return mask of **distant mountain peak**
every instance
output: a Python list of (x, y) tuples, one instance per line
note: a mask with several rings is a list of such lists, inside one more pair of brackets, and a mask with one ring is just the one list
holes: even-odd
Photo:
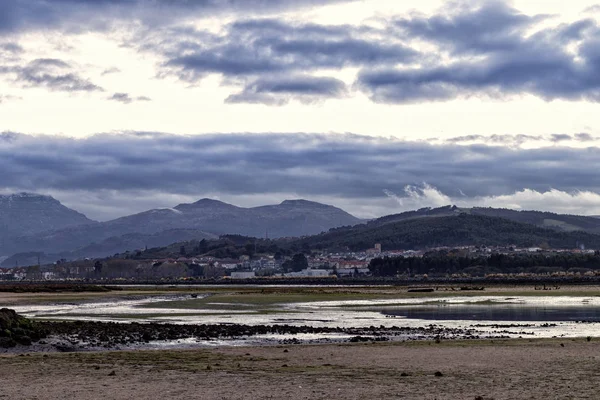
[(309, 206), (328, 207), (330, 206), (320, 203), (303, 199), (293, 199), (289, 200), (285, 200), (279, 204), (282, 206), (291, 206), (295, 207), (302, 206)]
[(193, 203), (184, 203), (177, 205), (174, 209), (179, 211), (201, 209), (223, 209), (238, 208), (235, 206), (218, 200), (206, 198), (203, 198)]
[(229, 206), (230, 204), (223, 202), (222, 201), (208, 198), (203, 198), (192, 204), (199, 205), (227, 205)]
[(18, 193), (11, 194), (5, 195), (1, 195), (0, 193), (0, 199), (12, 200), (27, 199), (35, 199), (35, 198), (39, 199), (56, 201), (58, 201), (51, 196), (36, 193), (28, 192), (20, 192)]
[(21, 237), (82, 225), (95, 223), (84, 215), (63, 205), (53, 197), (34, 193), (22, 192), (8, 195), (0, 195), (0, 242), (0, 254), (6, 255), (12, 251), (5, 249), (9, 242), (18, 244), (22, 243)]

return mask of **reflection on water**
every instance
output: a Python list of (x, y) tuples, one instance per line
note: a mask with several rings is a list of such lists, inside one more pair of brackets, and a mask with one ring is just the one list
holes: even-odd
[(563, 306), (557, 307), (547, 306), (543, 307), (505, 304), (498, 304), (494, 305), (444, 305), (425, 307), (413, 307), (400, 309), (382, 310), (384, 315), (414, 319), (443, 321), (448, 320), (487, 321), (550, 322), (589, 321), (600, 322), (600, 308), (596, 306), (587, 306), (583, 304), (579, 306)]

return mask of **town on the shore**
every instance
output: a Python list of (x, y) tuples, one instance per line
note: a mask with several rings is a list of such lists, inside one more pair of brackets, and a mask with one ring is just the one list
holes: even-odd
[[(242, 255), (237, 258), (218, 258), (210, 256), (191, 257), (183, 255), (175, 257), (148, 259), (138, 259), (129, 256), (130, 252), (126, 252), (125, 256), (71, 261), (61, 260), (45, 265), (40, 264), (0, 268), (0, 281), (14, 281), (109, 280), (149, 281), (154, 280), (237, 280), (287, 278), (293, 279), (310, 278), (361, 278), (374, 276), (373, 260), (420, 259), (433, 254), (456, 258), (483, 260), (499, 256), (512, 257), (600, 257), (599, 251), (584, 248), (570, 249), (550, 249), (537, 247), (519, 248), (514, 246), (502, 247), (473, 246), (453, 247), (439, 247), (423, 250), (382, 250), (381, 244), (375, 244), (372, 248), (358, 252), (311, 252), (307, 255), (300, 253), (293, 256), (282, 256), (278, 254)], [(567, 269), (563, 268), (543, 270), (546, 275), (559, 276), (600, 276), (600, 264), (597, 268)], [(408, 269), (396, 272), (396, 277), (427, 278), (427, 274), (417, 274)], [(468, 278), (469, 273), (447, 270), (444, 275), (449, 278)]]

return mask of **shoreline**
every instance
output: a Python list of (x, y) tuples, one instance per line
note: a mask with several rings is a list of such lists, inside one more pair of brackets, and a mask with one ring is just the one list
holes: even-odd
[(166, 350), (117, 351), (76, 353), (41, 353), (26, 355), (0, 355), (0, 368), (3, 378), (0, 394), (8, 398), (78, 399), (85, 400), (98, 398), (99, 394), (108, 399), (148, 398), (201, 399), (359, 399), (372, 398), (505, 400), (519, 398), (540, 399), (559, 398), (596, 399), (598, 382), (597, 365), (600, 358), (600, 341), (580, 339), (512, 339), (496, 340), (358, 344), (288, 345)]

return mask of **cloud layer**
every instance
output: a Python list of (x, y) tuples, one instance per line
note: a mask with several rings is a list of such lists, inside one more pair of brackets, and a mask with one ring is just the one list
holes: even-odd
[[(353, 89), (366, 93), (374, 102), (397, 104), (448, 101), (460, 98), (479, 97), (504, 99), (513, 96), (532, 95), (545, 100), (600, 101), (600, 82), (597, 71), (600, 67), (600, 27), (594, 19), (551, 24), (551, 17), (543, 15), (527, 15), (503, 2), (491, 1), (475, 3), (453, 2), (433, 15), (412, 14), (387, 18), (375, 26), (366, 24), (355, 26), (300, 23), (271, 18), (237, 20), (227, 25), (221, 33), (170, 28), (162, 34), (145, 41), (142, 47), (165, 56), (162, 73), (174, 75), (186, 82), (197, 82), (209, 75), (219, 74), (226, 83), (242, 84), (241, 95), (232, 95), (236, 102), (265, 100), (265, 104), (277, 104), (278, 93), (263, 84), (266, 78), (276, 74), (279, 83), (290, 80), (289, 87), (293, 86), (293, 75), (300, 73), (328, 73), (332, 69), (359, 68)], [(324, 99), (340, 96), (326, 89), (327, 84), (322, 82), (323, 89), (314, 93)], [(295, 94), (301, 99), (305, 92), (289, 90), (286, 99)], [(253, 89), (258, 86), (264, 90), (260, 93)]]
[(308, 0), (1, 0), (0, 5), (0, 32), (16, 32), (49, 29), (62, 29), (76, 31), (107, 30), (117, 21), (141, 22), (155, 26), (193, 17), (200, 18), (220, 13), (247, 14), (271, 12), (340, 2), (344, 0), (328, 0), (324, 1)]
[[(282, 11), (321, 6), (345, 1), (233, 0), (124, 0), (6, 0), (0, 3), (0, 32), (16, 35), (20, 32), (55, 30), (67, 35), (92, 31), (108, 32), (116, 23), (129, 33), (122, 44), (136, 50), (151, 53), (163, 60), (156, 66), (158, 77), (174, 76), (184, 84), (199, 84), (208, 76), (220, 76), (223, 86), (232, 87), (225, 103), (261, 103), (269, 105), (282, 105), (294, 100), (305, 103), (344, 98), (360, 92), (375, 102), (391, 104), (442, 102), (474, 97), (501, 99), (529, 95), (548, 101), (558, 100), (600, 102), (600, 26), (595, 19), (586, 17), (573, 21), (557, 22), (549, 15), (527, 15), (503, 1), (450, 2), (432, 14), (388, 15), (356, 25), (322, 24), (288, 18)], [(43, 62), (48, 57), (0, 71), (15, 74), (17, 80), (27, 86), (42, 86), (51, 90), (74, 91), (92, 91), (100, 88), (81, 77), (82, 71), (73, 70), (73, 65)], [(13, 41), (0, 44), (0, 58), (24, 52), (19, 44)], [(203, 29), (200, 22), (215, 17), (220, 20), (218, 29)], [(339, 73), (347, 73), (345, 82), (338, 77)]]
[(503, 2), (489, 1), (473, 7), (465, 4), (457, 7), (455, 2), (434, 16), (414, 15), (393, 20), (391, 30), (409, 40), (420, 39), (436, 47), (438, 53), (447, 60), (443, 63), (432, 63), (415, 68), (389, 69), (361, 72), (359, 79), (360, 88), (369, 92), (374, 101), (397, 103), (405, 103), (429, 101), (443, 101), (474, 96), (494, 97), (501, 98), (508, 96), (530, 94), (549, 101), (554, 99), (600, 101), (600, 80), (597, 73), (600, 63), (598, 47), (600, 29), (595, 20), (585, 19), (544, 28), (538, 26), (539, 22), (547, 20), (547, 15), (527, 16)]
[[(332, 203), (356, 204), (357, 210), (363, 202), (385, 200), (391, 212), (399, 206), (385, 195), (384, 190), (399, 193), (406, 201), (405, 208), (423, 206), (413, 199), (430, 198), (437, 192), (441, 203), (451, 200), (488, 204), (493, 197), (508, 205), (508, 196), (528, 190), (540, 193), (551, 193), (556, 190), (571, 194), (600, 192), (600, 178), (596, 172), (600, 166), (600, 149), (593, 147), (584, 148), (550, 147), (535, 149), (522, 149), (477, 145), (431, 144), (351, 135), (295, 134), (230, 134), (187, 136), (140, 132), (101, 134), (85, 139), (77, 139), (5, 133), (0, 136), (0, 169), (5, 172), (0, 177), (0, 191), (20, 190), (50, 193), (122, 193), (135, 191), (153, 196), (172, 196), (191, 199), (208, 195), (242, 199), (251, 196), (277, 199), (286, 194), (313, 199), (330, 199)], [(517, 199), (515, 204), (530, 205)], [(538, 198), (540, 206), (544, 205), (544, 198)], [(405, 186), (415, 188), (404, 192)]]

